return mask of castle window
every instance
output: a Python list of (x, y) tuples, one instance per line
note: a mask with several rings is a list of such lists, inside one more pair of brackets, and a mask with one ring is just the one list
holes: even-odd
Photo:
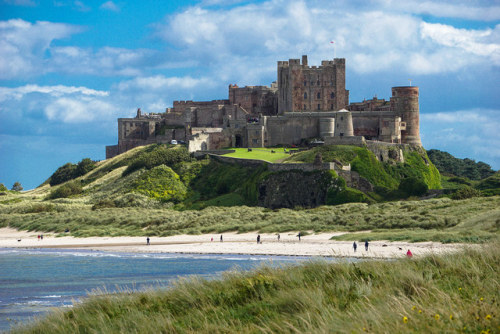
[(317, 99), (320, 99), (321, 98), (321, 94), (319, 91), (317, 94)]
[(317, 83), (318, 87), (320, 85), (320, 81), (318, 79)]
[(319, 104), (317, 104), (317, 109), (320, 110), (321, 109), (321, 105)]
[(307, 81), (304, 81), (304, 86), (307, 86)]
[(343, 121), (343, 116), (341, 116), (340, 120)]
[(306, 110), (307, 109), (305, 103), (303, 107), (305, 107), (302, 109)]
[(314, 86), (314, 82), (312, 80), (311, 82), (311, 86)]
[(335, 95), (333, 91), (332, 93), (331, 91), (330, 98), (333, 99)]
[(307, 93), (304, 93), (304, 99), (307, 99)]
[(330, 109), (333, 110), (334, 109), (334, 105), (332, 104), (331, 103)]

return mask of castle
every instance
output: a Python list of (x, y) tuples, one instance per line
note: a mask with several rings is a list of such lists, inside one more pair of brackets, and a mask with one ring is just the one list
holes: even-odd
[(345, 89), (345, 59), (323, 60), (320, 66), (309, 66), (305, 54), (301, 59), (292, 59), (277, 62), (277, 81), (268, 86), (245, 86), (229, 85), (228, 99), (201, 102), (189, 101), (174, 101), (172, 108), (167, 108), (165, 112), (144, 114), (138, 108), (136, 118), (118, 118), (118, 145), (106, 146), (106, 158), (110, 158), (135, 147), (155, 143), (168, 143), (174, 140), (187, 143), (190, 152), (212, 150), (227, 147), (265, 147), (283, 145), (299, 145), (309, 139), (322, 139), (325, 144), (342, 144), (361, 145), (367, 141), (373, 141), (421, 146), (419, 131), (419, 88), (414, 86), (392, 87), (392, 96), (389, 101), (375, 98), (355, 103), (349, 103), (349, 91)]

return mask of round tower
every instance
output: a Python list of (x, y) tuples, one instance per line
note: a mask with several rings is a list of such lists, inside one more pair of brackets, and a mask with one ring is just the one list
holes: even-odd
[(401, 134), (401, 142), (403, 143), (421, 146), (421, 143), (419, 131), (419, 87), (411, 86), (405, 86), (401, 87), (393, 87), (392, 90), (391, 107), (394, 112), (401, 117), (401, 122), (406, 124), (406, 128), (402, 127)]
[(336, 114), (335, 123), (335, 127), (334, 136), (337, 137), (347, 137), (354, 136), (352, 117), (352, 116), (351, 112), (345, 109), (341, 109), (343, 110), (339, 110)]
[(319, 123), (320, 137), (324, 138), (327, 137), (333, 137), (334, 135), (335, 124), (335, 120), (332, 116), (331, 118), (321, 118), (319, 119)]

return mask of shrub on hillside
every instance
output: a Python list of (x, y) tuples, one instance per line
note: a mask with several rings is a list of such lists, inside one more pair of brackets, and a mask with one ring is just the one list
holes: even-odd
[(403, 192), (408, 196), (421, 196), (425, 194), (428, 190), (428, 187), (426, 183), (419, 179), (415, 177), (410, 177), (402, 180), (401, 181), (399, 186), (398, 189)]
[(50, 178), (50, 180), (49, 184), (52, 186), (64, 183), (74, 178), (76, 167), (77, 166), (71, 163), (66, 163), (66, 164), (58, 168), (53, 174)]
[(187, 192), (186, 186), (182, 182), (179, 177), (171, 168), (164, 165), (161, 165), (143, 173), (136, 179), (133, 185), (133, 191), (142, 193), (152, 198), (167, 202), (168, 201), (179, 202), (185, 199)]
[(372, 202), (364, 193), (356, 189), (347, 187), (341, 191), (335, 192), (329, 192), (327, 195), (326, 205), (335, 205), (347, 203), (357, 202), (361, 202), (368, 203)]
[(483, 194), (479, 190), (469, 187), (465, 187), (463, 188), (458, 190), (454, 193), (451, 196), (452, 199), (457, 200), (465, 199), (475, 197), (479, 197)]
[(92, 170), (96, 167), (95, 162), (88, 158), (84, 158), (77, 164), (67, 163), (56, 170), (49, 179), (49, 185), (54, 186), (60, 184), (84, 175)]
[(6, 186), (2, 183), (0, 183), (0, 192), (3, 192), (8, 190)]
[(82, 176), (93, 170), (96, 166), (95, 162), (93, 161), (89, 158), (83, 158), (77, 165), (75, 171), (76, 177), (81, 176)]
[(137, 170), (144, 168), (151, 169), (157, 166), (164, 165), (172, 167), (176, 164), (185, 161), (190, 161), (191, 159), (190, 155), (187, 149), (183, 146), (179, 146), (172, 148), (168, 148), (163, 145), (157, 145), (152, 147), (152, 149), (144, 152), (139, 155), (136, 159), (134, 159), (123, 173), (123, 177)]
[(16, 182), (15, 182), (12, 187), (11, 190), (16, 191), (22, 191), (23, 189), (22, 185), (20, 184), (22, 183)]
[(82, 186), (80, 182), (72, 181), (74, 182), (69, 182), (61, 186), (54, 190), (50, 193), (48, 198), (50, 199), (65, 198), (75, 195), (80, 194), (82, 191)]

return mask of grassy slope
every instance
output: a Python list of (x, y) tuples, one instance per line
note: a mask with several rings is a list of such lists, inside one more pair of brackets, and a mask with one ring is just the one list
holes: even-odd
[(422, 180), (432, 189), (441, 189), (439, 173), (432, 163), (426, 164), (429, 160), (426, 155), (425, 150), (420, 152), (408, 150), (404, 152), (405, 163), (382, 163), (377, 160), (373, 153), (363, 147), (346, 146), (342, 145), (330, 146), (327, 145), (314, 148), (304, 152), (297, 153), (285, 160), (285, 162), (303, 162), (312, 163), (317, 153), (321, 153), (324, 162), (329, 162), (338, 161), (345, 165), (350, 164), (352, 169), (367, 179), (375, 186), (384, 187), (390, 189), (394, 189), (398, 187), (401, 178), (410, 177), (414, 176)]
[[(36, 200), (21, 195), (15, 203), (0, 205), (0, 226), (9, 226), (25, 230), (33, 230), (49, 232), (62, 232), (68, 227), (74, 236), (90, 236), (147, 235), (164, 236), (182, 233), (194, 234), (233, 231), (245, 232), (252, 231), (270, 232), (301, 231), (373, 231), (367, 237), (372, 240), (381, 239), (422, 241), (429, 240), (448, 242), (480, 242), (498, 238), (500, 225), (500, 197), (474, 198), (457, 201), (446, 198), (421, 201), (412, 201), (371, 204), (352, 203), (335, 206), (325, 206), (312, 209), (296, 211), (288, 209), (272, 210), (259, 207), (209, 207), (200, 211), (194, 210), (178, 211), (152, 205), (147, 208), (148, 202), (142, 203), (143, 207), (108, 208), (97, 210), (92, 210), (87, 198), (64, 199), (47, 202)], [(343, 239), (360, 238), (360, 234), (352, 235), (347, 234)]]
[(334, 264), (319, 261), (277, 269), (262, 267), (251, 272), (228, 272), (221, 281), (196, 278), (177, 281), (172, 289), (94, 296), (70, 310), (58, 310), (36, 323), (15, 329), (12, 333), (160, 333), (258, 333), (290, 332), (295, 333), (362, 333), (401, 333), (405, 332), (424, 333), (491, 333), (500, 331), (500, 285), (499, 279), (500, 248), (497, 242), (479, 250), (466, 250), (460, 254), (391, 261), (372, 261)]

